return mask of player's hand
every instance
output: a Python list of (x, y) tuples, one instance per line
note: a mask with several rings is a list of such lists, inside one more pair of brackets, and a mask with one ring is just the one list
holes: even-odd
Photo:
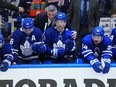
[(14, 64), (18, 64), (15, 62), (11, 63)]
[(90, 63), (92, 66), (95, 72), (100, 73), (101, 73), (103, 69), (101, 63), (98, 59), (94, 59), (90, 61)]
[(110, 69), (110, 65), (111, 61), (110, 59), (104, 58), (103, 60), (105, 65), (102, 72), (104, 73), (102, 74), (104, 74), (108, 73)]
[(58, 48), (54, 48), (52, 51), (53, 56), (55, 57), (64, 56), (65, 49), (61, 47), (56, 47)]
[(23, 7), (19, 7), (19, 12), (23, 13), (24, 12), (24, 8)]
[(0, 64), (0, 70), (3, 72), (7, 71), (9, 67), (8, 63), (6, 62), (4, 62)]
[(76, 39), (77, 35), (77, 32), (76, 31), (72, 31), (72, 38), (75, 39)]

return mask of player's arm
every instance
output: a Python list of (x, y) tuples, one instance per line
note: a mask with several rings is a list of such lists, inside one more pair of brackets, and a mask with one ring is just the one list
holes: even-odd
[(110, 68), (110, 66), (112, 55), (112, 50), (111, 41), (108, 37), (108, 40), (104, 40), (107, 41), (105, 43), (104, 50), (102, 52), (102, 58), (101, 59), (102, 63), (104, 63), (103, 71), (102, 71), (104, 74), (109, 72)]
[(10, 43), (13, 47), (12, 51), (14, 58), (14, 62), (18, 61), (17, 60), (17, 58), (19, 50), (19, 43), (20, 43), (19, 39), (20, 35), (18, 34), (16, 33), (18, 32), (14, 33), (13, 34), (11, 38)]
[(112, 44), (111, 40), (108, 38), (106, 38), (104, 44), (104, 50), (102, 52), (102, 57), (105, 58), (110, 59), (112, 56), (112, 48), (111, 44)]
[(5, 55), (4, 53), (4, 59), (2, 63), (0, 65), (0, 70), (4, 72), (8, 70), (9, 66), (11, 65), (14, 60), (14, 57), (12, 53), (12, 46), (8, 44), (7, 45), (7, 46), (4, 50)]
[(69, 54), (74, 54), (74, 53), (76, 50), (76, 44), (75, 40), (71, 39), (67, 39), (65, 45), (65, 54), (71, 55)]
[(47, 30), (46, 28), (45, 35), (45, 39), (44, 39), (46, 46), (46, 52), (50, 54), (52, 53), (53, 48), (51, 46), (52, 40), (51, 42), (52, 39), (48, 31)]
[(33, 44), (32, 45), (31, 47), (33, 52), (36, 53), (44, 53), (46, 50), (46, 46), (43, 40), (42, 39), (42, 33), (40, 29), (34, 29), (36, 30), (35, 33), (36, 31), (35, 36), (37, 41)]
[(83, 43), (82, 46), (82, 53), (84, 57), (85, 58), (89, 61), (95, 72), (100, 73), (101, 73), (103, 68), (102, 67), (101, 63), (95, 56), (94, 58), (94, 53), (93, 52), (89, 47), (88, 45)]

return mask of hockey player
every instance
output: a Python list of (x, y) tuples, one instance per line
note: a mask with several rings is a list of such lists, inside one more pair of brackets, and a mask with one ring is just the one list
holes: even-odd
[(114, 28), (111, 33), (111, 34), (110, 38), (112, 42), (112, 46), (113, 58), (114, 62), (116, 62), (116, 28)]
[(34, 23), (32, 19), (33, 18), (26, 18), (23, 20), (22, 27), (23, 28), (18, 29), (13, 33), (10, 43), (11, 44), (13, 45), (15, 52), (17, 52), (17, 55), (18, 57), (16, 61), (17, 64), (35, 64), (40, 63), (39, 59), (38, 58), (39, 53), (44, 53), (46, 49), (46, 47), (43, 41), (42, 40), (42, 33), (39, 28), (34, 27)]
[(88, 60), (86, 61), (89, 62), (92, 66), (95, 72), (96, 71), (97, 73), (101, 73), (102, 72), (104, 74), (109, 72), (111, 60), (112, 55), (111, 46), (111, 41), (109, 37), (105, 36), (104, 37), (104, 32), (103, 27), (100, 27), (98, 26), (94, 28), (93, 33), (86, 36), (82, 39), (82, 55), (84, 56), (84, 60)]
[(47, 46), (46, 50), (47, 52), (46, 59), (45, 63), (50, 63), (48, 64), (53, 63), (74, 63), (73, 55), (75, 51), (75, 42), (72, 37), (71, 34), (71, 30), (70, 30), (66, 28), (65, 29), (66, 23), (66, 14), (61, 12), (57, 13), (55, 20), (55, 25), (57, 26), (49, 28), (45, 30), (45, 38), (46, 48)]
[(13, 47), (9, 44), (4, 41), (4, 38), (2, 34), (0, 32), (0, 70), (4, 72), (8, 70), (9, 66), (10, 66), (14, 59), (13, 52)]

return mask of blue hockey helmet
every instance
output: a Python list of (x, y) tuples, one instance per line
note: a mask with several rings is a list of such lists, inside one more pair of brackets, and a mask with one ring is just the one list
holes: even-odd
[(3, 43), (4, 42), (4, 38), (2, 34), (0, 32), (0, 43)]
[(56, 20), (65, 20), (66, 22), (67, 18), (66, 14), (62, 12), (58, 12), (56, 15)]
[(23, 21), (23, 28), (26, 29), (30, 29), (34, 27), (34, 23), (32, 19), (32, 18), (27, 17), (27, 19), (26, 17)]
[(93, 31), (92, 33), (93, 35), (102, 36), (104, 35), (104, 28), (99, 26), (96, 26)]

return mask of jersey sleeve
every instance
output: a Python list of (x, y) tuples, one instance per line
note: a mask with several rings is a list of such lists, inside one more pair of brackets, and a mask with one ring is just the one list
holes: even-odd
[(46, 52), (50, 54), (51, 54), (53, 48), (51, 47), (52, 41), (52, 37), (50, 33), (52, 32), (48, 30), (51, 30), (49, 29), (51, 28), (45, 30), (45, 41), (44, 39), (46, 46)]
[(111, 39), (110, 41), (109, 37), (106, 37), (104, 40), (104, 50), (102, 52), (102, 57), (105, 58), (111, 58), (112, 56), (112, 52)]
[(116, 28), (114, 28), (111, 33), (110, 38), (112, 42), (112, 46), (116, 45)]
[[(19, 50), (19, 46), (20, 42), (21, 32), (18, 30), (16, 30), (13, 34), (11, 39), (10, 42), (10, 43), (13, 47), (13, 54), (15, 58), (16, 60), (18, 55)], [(19, 33), (18, 34), (18, 32), (19, 32)]]
[(73, 55), (75, 53), (76, 49), (76, 43), (74, 39), (73, 39), (71, 34), (72, 34), (71, 30), (66, 30), (66, 34), (65, 32), (66, 36), (65, 37), (69, 38), (66, 40), (65, 47), (65, 54), (67, 55), (71, 55), (69, 54)]
[(38, 28), (35, 27), (35, 31), (34, 31), (36, 35), (37, 42), (41, 42), (42, 40), (42, 31)]
[(3, 49), (4, 53), (4, 61), (8, 61), (8, 63), (10, 63), (15, 60), (15, 55), (14, 57), (13, 49), (12, 45), (11, 45), (7, 43), (6, 42), (3, 48), (4, 50)]
[(89, 61), (93, 59), (95, 59), (94, 54), (94, 52), (92, 51), (90, 43), (85, 39), (82, 39), (82, 48), (81, 53), (84, 57), (85, 58)]

